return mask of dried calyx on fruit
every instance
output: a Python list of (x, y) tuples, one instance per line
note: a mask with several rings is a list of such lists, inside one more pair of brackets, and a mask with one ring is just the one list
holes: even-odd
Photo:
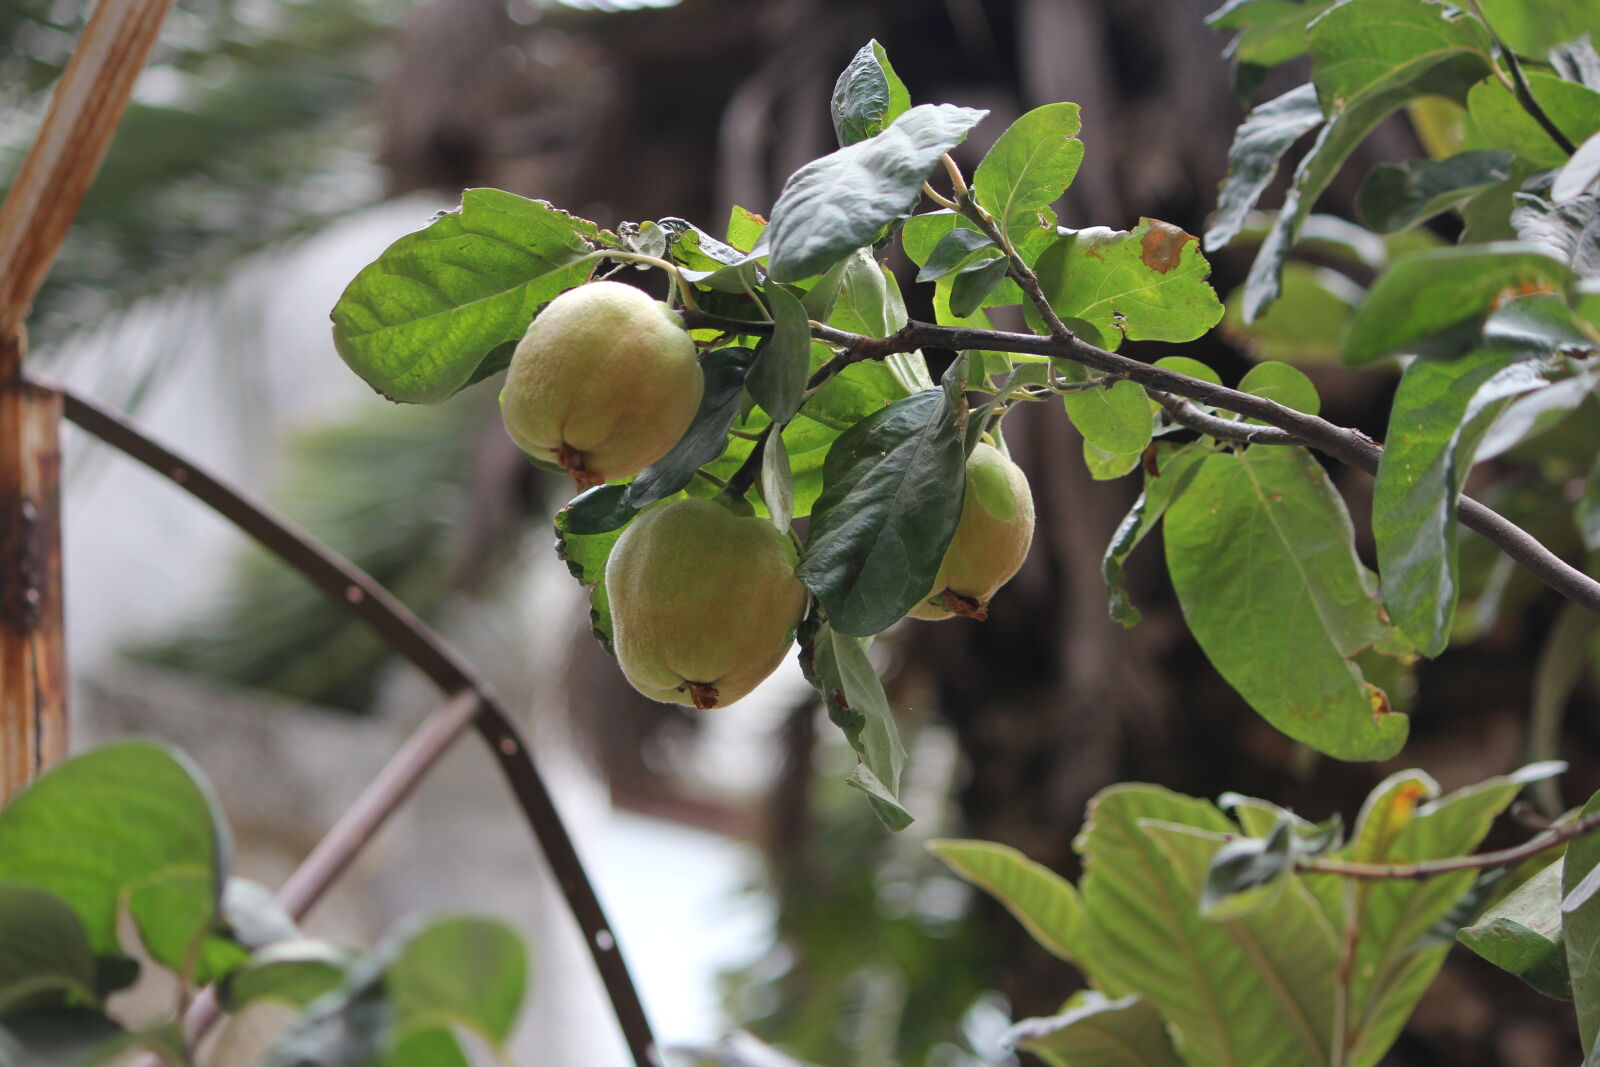
[(504, 422), (512, 439), (529, 454), (561, 465), (581, 488), (632, 476), (667, 453), (691, 425), (700, 403), (705, 384), (694, 343), (673, 311), (634, 287), (614, 282), (593, 282), (559, 295), (537, 316), (516, 348), (500, 400)]
[(964, 508), (929, 595), (908, 612), (909, 617), (935, 621), (958, 616), (980, 619), (987, 617), (987, 603), (994, 593), (1018, 572), (1030, 548), (1034, 525), (1033, 504), (1027, 480), (1020, 467), (987, 442), (980, 442), (966, 461)]
[(796, 553), (789, 539), (763, 518), (737, 514), (721, 501), (682, 499), (648, 508), (629, 525), (613, 548), (604, 573), (616, 654), (627, 680), (643, 694), (658, 701), (691, 704), (702, 709), (728, 705), (748, 694), (783, 661), (805, 612), (808, 592), (795, 575)]

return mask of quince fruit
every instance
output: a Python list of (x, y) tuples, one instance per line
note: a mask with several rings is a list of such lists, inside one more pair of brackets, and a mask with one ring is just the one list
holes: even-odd
[(560, 464), (581, 488), (630, 477), (668, 453), (690, 426), (700, 405), (705, 384), (694, 343), (675, 314), (665, 304), (629, 285), (601, 280), (568, 291), (553, 299), (532, 323), (514, 352), (500, 402), (507, 432), (525, 452)]
[(728, 705), (746, 695), (777, 668), (788, 651), (806, 609), (808, 592), (795, 575), (796, 553), (789, 539), (763, 518), (739, 515), (713, 500), (687, 498), (644, 510), (625, 530), (611, 552), (605, 571), (616, 655), (628, 681), (641, 693), (657, 701), (690, 704), (702, 709)]
[(980, 619), (987, 617), (987, 603), (996, 591), (1016, 574), (1028, 554), (1034, 529), (1034, 509), (1028, 482), (1020, 467), (987, 442), (980, 442), (966, 461), (964, 508), (930, 593), (907, 613), (911, 617), (928, 620), (940, 620), (958, 616)]

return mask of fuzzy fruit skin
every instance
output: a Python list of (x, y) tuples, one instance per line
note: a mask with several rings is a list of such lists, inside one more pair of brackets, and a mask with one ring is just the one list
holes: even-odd
[(557, 296), (535, 319), (515, 350), (500, 401), (507, 432), (525, 452), (561, 464), (582, 486), (631, 477), (669, 451), (692, 423), (702, 398), (704, 380), (693, 341), (667, 306), (630, 285), (604, 281), (584, 285)]
[(721, 707), (740, 699), (776, 669), (788, 651), (806, 609), (807, 591), (795, 575), (796, 554), (791, 542), (766, 519), (737, 515), (712, 500), (689, 498), (645, 510), (628, 526), (610, 553), (605, 572), (616, 654), (627, 680), (641, 693), (657, 701)]
[[(1034, 527), (1034, 509), (1028, 482), (1020, 467), (989, 444), (981, 441), (967, 459), (964, 508), (930, 594), (907, 613), (911, 617), (927, 620), (949, 619), (957, 614), (983, 619), (989, 598), (1018, 572), (1029, 551)], [(947, 592), (954, 595), (956, 608), (952, 608)]]

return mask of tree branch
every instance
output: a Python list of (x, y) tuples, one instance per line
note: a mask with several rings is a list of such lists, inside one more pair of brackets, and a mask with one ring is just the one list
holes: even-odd
[[(1060, 337), (944, 326), (912, 321), (886, 338), (869, 338), (828, 327), (812, 326), (812, 336), (844, 350), (822, 369), (929, 347), (958, 351), (976, 349), (1043, 355), (1071, 360), (1098, 371), (1131, 380), (1155, 394), (1169, 394), (1254, 418), (1293, 437), (1293, 442), (1222, 419), (1203, 424), (1227, 433), (1251, 432), (1254, 443), (1284, 444), (1297, 443), (1312, 447), (1347, 465), (1376, 475), (1382, 454), (1381, 446), (1363, 433), (1284, 406), (1272, 400), (1166, 370), (1089, 344), (1072, 334)], [(1456, 519), (1485, 538), (1559, 594), (1600, 615), (1600, 582), (1559, 558), (1535, 538), (1493, 510), (1464, 495), (1457, 500)], [(688, 328), (713, 328), (754, 335), (770, 333), (772, 326), (700, 313), (685, 313)], [(1183, 411), (1183, 421), (1197, 429), (1210, 418), (1197, 411)]]
[(1509, 866), (1555, 847), (1571, 839), (1600, 829), (1600, 812), (1582, 816), (1567, 824), (1553, 828), (1545, 833), (1522, 844), (1504, 849), (1472, 855), (1420, 861), (1404, 864), (1376, 864), (1337, 860), (1311, 859), (1298, 862), (1294, 868), (1300, 873), (1329, 874), (1365, 880), (1420, 880), (1460, 871)]
[[(334, 829), (335, 843), (317, 849), (280, 893), (293, 908), (309, 909), (375, 830), (404, 801), (406, 779), (424, 773), (445, 743), (470, 720), (492, 750), (583, 933), (636, 1067), (655, 1067), (657, 1056), (653, 1034), (611, 927), (551, 797), (533, 760), (522, 730), (487, 683), (468, 662), (374, 579), (257, 501), (152, 439), (114, 412), (56, 382), (36, 382), (62, 395), (67, 420), (177, 484), (279, 557), (367, 625), (389, 648), (415, 665), (452, 701), (425, 722)], [(463, 715), (463, 694), (471, 694), (472, 716)]]

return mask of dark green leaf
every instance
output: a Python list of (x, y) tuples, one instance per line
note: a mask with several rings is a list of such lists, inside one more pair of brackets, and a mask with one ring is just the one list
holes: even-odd
[(923, 282), (933, 281), (944, 276), (963, 264), (974, 252), (995, 247), (992, 241), (979, 231), (962, 227), (952, 227), (936, 244), (916, 276), (916, 281)]
[(582, 492), (557, 513), (556, 522), (558, 537), (565, 534), (593, 536), (619, 530), (631, 520), (636, 512), (629, 502), (629, 486), (620, 484), (608, 484), (593, 487)]
[(35, 886), (60, 896), (77, 912), (96, 955), (117, 952), (117, 912), (125, 898), (150, 955), (171, 969), (181, 969), (189, 959), (189, 949), (214, 921), (231, 852), (226, 827), (213, 795), (194, 765), (179, 752), (151, 741), (122, 741), (91, 750), (60, 765), (17, 795), (0, 815), (0, 878)]
[(1385, 603), (1393, 622), (1410, 636), (1424, 655), (1435, 656), (1447, 645), (1459, 590), (1455, 506), (1481, 440), (1508, 401), (1544, 383), (1538, 365), (1501, 352), (1479, 351), (1452, 363), (1418, 359), (1406, 371), (1396, 395), (1373, 498), (1373, 526)]
[(38, 1003), (58, 1003), (65, 996), (86, 1004), (97, 1003), (94, 955), (78, 916), (66, 902), (49, 892), (18, 883), (0, 882), (0, 1018)]
[(1153, 424), (1150, 404), (1143, 388), (1132, 381), (1122, 380), (1105, 387), (1064, 394), (1065, 409), (1073, 424), (1086, 439), (1104, 451), (1119, 454), (1142, 451), (1151, 439)]
[(1213, 252), (1227, 245), (1242, 229), (1248, 215), (1276, 174), (1282, 156), (1297, 139), (1324, 122), (1314, 85), (1305, 84), (1253, 109), (1238, 128), (1228, 158), (1228, 174), (1219, 192), (1217, 212), (1205, 235), (1205, 249)]
[(1458, 930), (1456, 939), (1487, 961), (1519, 977), (1545, 995), (1568, 1000), (1572, 996), (1562, 935), (1560, 906), (1562, 861), (1552, 862), (1499, 903), (1493, 905), (1471, 925)]
[(1079, 105), (1063, 102), (1048, 104), (1025, 113), (1003, 133), (974, 170), (972, 189), (978, 203), (1002, 223), (1008, 235), (1029, 225), (1030, 218), (1062, 196), (1075, 177), (1085, 150), (1077, 135), (1081, 127)]
[(831, 106), (834, 128), (841, 148), (876, 135), (909, 107), (909, 95), (890, 65), (885, 51), (875, 39), (859, 50), (837, 80), (833, 92)]
[(772, 419), (780, 423), (787, 423), (799, 409), (809, 373), (811, 342), (806, 313), (799, 300), (781, 286), (772, 285), (764, 292), (774, 319), (774, 332), (759, 344), (745, 384), (751, 395)]
[(1099, 993), (1086, 991), (1075, 996), (1059, 1016), (1026, 1019), (1012, 1027), (1004, 1037), (1005, 1044), (1032, 1053), (1051, 1067), (1183, 1067), (1184, 1061), (1174, 1049), (1161, 1014), (1150, 1004), (1134, 995), (1112, 1000)]
[(726, 448), (728, 431), (739, 412), (741, 393), (755, 353), (750, 348), (726, 347), (711, 352), (700, 361), (705, 380), (701, 404), (694, 421), (672, 450), (636, 476), (626, 490), (626, 505), (638, 509), (678, 492), (689, 484), (698, 468), (714, 462)]
[[(1589, 834), (1569, 840), (1562, 866), (1562, 927), (1572, 991), (1583, 1047), (1587, 1054), (1600, 1046), (1595, 1036), (1600, 1032), (1600, 966), (1595, 953), (1595, 946), (1600, 943), (1600, 896), (1592, 894), (1584, 900), (1579, 888), (1591, 880), (1594, 871), (1600, 870), (1600, 836)], [(1581, 815), (1586, 816), (1600, 811), (1600, 792), (1584, 805)]]
[(1346, 363), (1360, 365), (1391, 355), (1415, 350), (1416, 346), (1455, 327), (1472, 324), (1506, 296), (1542, 292), (1564, 294), (1576, 279), (1570, 268), (1538, 246), (1506, 242), (1432, 249), (1408, 255), (1391, 266), (1373, 286), (1345, 336), (1343, 354)]
[(1309, 24), (1332, 4), (1334, 0), (1232, 0), (1208, 16), (1207, 23), (1218, 29), (1236, 29), (1241, 31), (1229, 46), (1228, 53), (1240, 69), (1259, 71), (1262, 79), (1270, 68), (1306, 52), (1305, 30)]
[[(1132, 627), (1142, 620), (1142, 615), (1132, 603), (1124, 586), (1126, 561), (1148, 533), (1160, 522), (1167, 509), (1192, 479), (1207, 451), (1199, 445), (1174, 446), (1163, 444), (1157, 446), (1155, 466), (1159, 474), (1146, 477), (1144, 490), (1113, 534), (1102, 559), (1102, 572), (1105, 579), (1111, 617), (1126, 627)], [(1168, 357), (1170, 361), (1187, 357)]]
[(1600, 552), (1600, 455), (1597, 455), (1594, 464), (1590, 469), (1586, 481), (1583, 495), (1578, 505), (1576, 519), (1585, 548), (1591, 552)]
[(1510, 153), (1480, 150), (1463, 152), (1442, 160), (1412, 160), (1399, 165), (1382, 163), (1369, 172), (1358, 194), (1357, 207), (1367, 224), (1380, 233), (1399, 232), (1457, 205), (1479, 192), (1510, 177), (1513, 157)]
[[(1036, 268), (1041, 288), (1059, 317), (1085, 319), (1097, 329), (1109, 347), (1115, 348), (1123, 337), (1133, 340), (1189, 341), (1200, 337), (1220, 320), (1224, 309), (1206, 280), (1211, 270), (1197, 239), (1171, 224), (1144, 217), (1133, 231), (1115, 231), (1101, 227), (1066, 233), (1040, 256)], [(1030, 321), (1036, 321), (1036, 314), (1029, 308)]]
[(959, 317), (969, 316), (980, 308), (991, 303), (990, 299), (999, 284), (1006, 279), (1010, 263), (1003, 257), (995, 257), (970, 265), (955, 274), (950, 284), (949, 305), (951, 313)]
[(912, 209), (920, 188), (941, 155), (957, 145), (987, 112), (941, 104), (912, 107), (875, 137), (838, 150), (801, 168), (788, 180), (773, 209), (767, 233), (770, 277), (779, 282), (794, 282), (823, 271), (872, 240), (888, 223)]
[(69, 1008), (28, 1013), (8, 1020), (0, 1028), (0, 1067), (91, 1067), (122, 1060), (128, 1051), (143, 1047), (157, 1053), (163, 1063), (179, 1067), (189, 1062), (173, 1024), (155, 1028), (145, 1033), (128, 1032), (95, 1009)]
[(964, 493), (964, 456), (959, 412), (953, 410), (942, 390), (926, 390), (888, 406), (840, 435), (829, 450), (823, 471), (824, 491), (813, 510), (808, 542), (796, 573), (819, 598), (834, 628), (856, 637), (875, 634), (903, 616), (930, 588), (959, 517)]
[(1243, 452), (1208, 455), (1186, 489), (1168, 509), (1164, 524), (1169, 572), (1190, 629), (1222, 676), (1265, 718), (1284, 733), (1328, 755), (1347, 760), (1388, 758), (1402, 746), (1407, 730), (1406, 716), (1390, 711), (1382, 693), (1366, 683), (1353, 659), (1362, 650), (1391, 642), (1369, 574), (1356, 558), (1349, 516), (1323, 471), (1302, 448), (1256, 447)]
[(842, 634), (813, 614), (803, 623), (798, 636), (800, 664), (807, 679), (822, 696), (831, 720), (842, 730), (860, 760), (848, 783), (863, 792), (876, 815), (892, 832), (902, 830), (914, 820), (896, 798), (905, 754), (887, 698), (859, 639)]
[(335, 344), (347, 364), (376, 390), (393, 400), (418, 403), (440, 403), (471, 379), (484, 360), (500, 346), (522, 337), (540, 305), (588, 278), (593, 264), (582, 261), (596, 227), (546, 204), (492, 189), (467, 189), (457, 210), (441, 215), (426, 228), (399, 239), (353, 279), (332, 311)]
[(1314, 62), (1313, 79), (1328, 123), (1297, 168), (1289, 193), (1249, 272), (1243, 305), (1245, 321), (1252, 321), (1280, 295), (1280, 271), (1312, 207), (1351, 152), (1382, 119), (1413, 99), (1432, 94), (1460, 100), (1470, 86), (1489, 72), (1492, 43), (1480, 22), (1444, 6), (1405, 0), (1351, 0), (1332, 8), (1309, 28), (1308, 39)]

